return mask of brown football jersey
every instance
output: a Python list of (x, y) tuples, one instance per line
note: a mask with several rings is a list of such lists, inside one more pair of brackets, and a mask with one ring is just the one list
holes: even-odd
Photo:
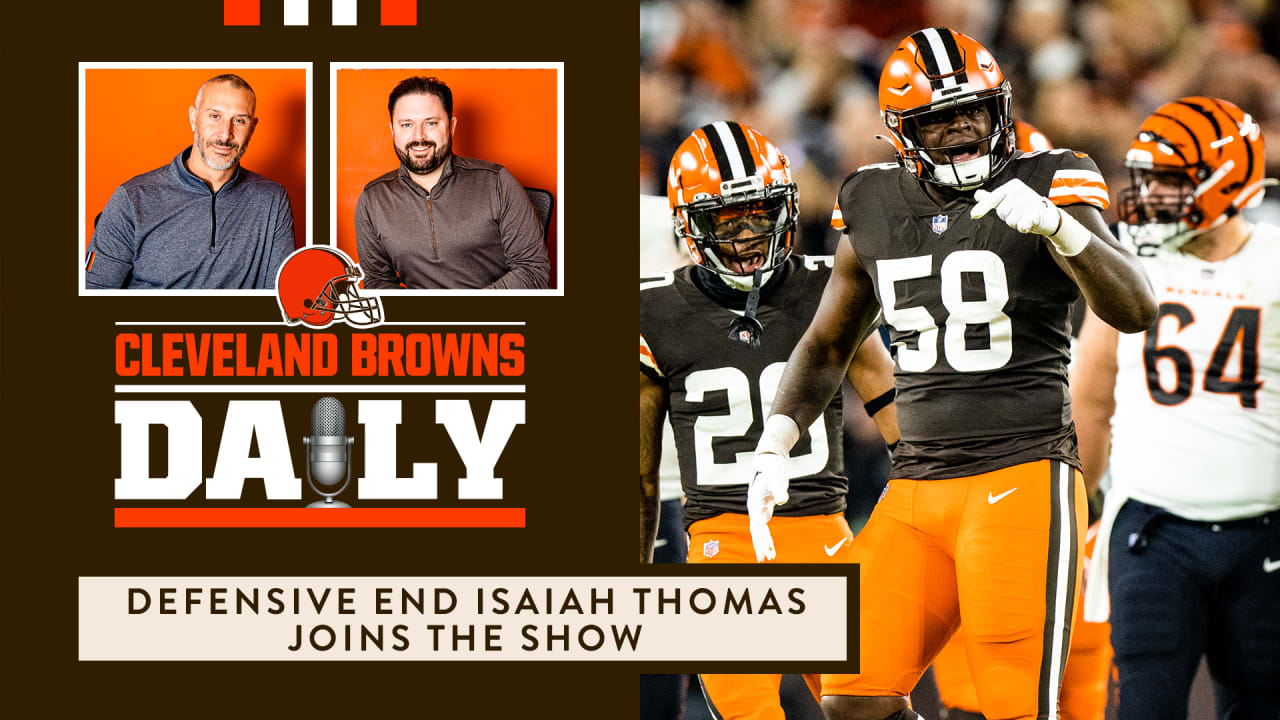
[[(690, 266), (641, 281), (640, 320), (640, 369), (668, 390), (670, 419), (676, 442), (683, 490), (686, 496), (685, 525), (726, 512), (746, 514), (746, 489), (751, 477), (752, 457), (788, 357), (811, 321), (832, 268), (830, 257), (791, 256), (763, 288), (756, 316), (763, 326), (762, 344), (756, 350), (728, 336), (730, 324), (740, 313), (723, 303), (734, 296), (743, 301), (747, 293), (731, 293), (721, 285), (715, 300), (704, 290), (707, 280), (694, 277), (707, 271)], [(791, 474), (789, 502), (776, 508), (776, 516), (801, 516), (844, 512), (847, 484), (843, 476), (841, 398), (838, 394), (802, 436), (787, 461)]]
[[(1079, 291), (1056, 264), (1041, 236), (1018, 233), (992, 213), (975, 220), (968, 214), (975, 203), (972, 196), (960, 196), (941, 208), (928, 197), (919, 181), (893, 164), (864, 167), (847, 178), (840, 191), (835, 219), (848, 232), (860, 261), (871, 277), (889, 334), (895, 362), (898, 416), (903, 439), (895, 451), (892, 477), (935, 479), (972, 475), (1038, 459), (1055, 459), (1078, 466), (1066, 372), (1070, 348), (1069, 310)], [(990, 190), (1015, 177), (1059, 205), (1084, 203), (1106, 208), (1105, 184), (1094, 163), (1085, 155), (1064, 149), (1019, 154), (985, 186)]]

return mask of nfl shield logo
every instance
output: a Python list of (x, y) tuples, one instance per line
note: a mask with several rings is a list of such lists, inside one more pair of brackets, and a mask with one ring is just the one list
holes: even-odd
[(704, 557), (708, 558), (712, 558), (718, 554), (719, 548), (719, 540), (709, 540), (704, 543), (703, 552)]
[(935, 234), (941, 234), (946, 231), (948, 224), (948, 216), (941, 214), (932, 217), (931, 228)]

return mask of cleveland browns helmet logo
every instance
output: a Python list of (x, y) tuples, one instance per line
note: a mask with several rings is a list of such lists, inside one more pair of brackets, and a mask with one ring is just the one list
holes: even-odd
[(276, 281), (277, 298), (286, 324), (295, 325), (300, 323), (312, 328), (324, 328), (338, 320), (354, 327), (365, 327), (377, 325), (383, 321), (381, 301), (379, 297), (365, 297), (360, 294), (357, 286), (363, 274), (344, 252), (335, 248), (320, 246), (311, 246), (295, 250), (281, 265)]

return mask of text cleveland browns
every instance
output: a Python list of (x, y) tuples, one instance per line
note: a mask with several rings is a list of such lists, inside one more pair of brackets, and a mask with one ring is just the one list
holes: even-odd
[(423, 333), (353, 333), (347, 342), (334, 333), (141, 333), (118, 333), (115, 340), (115, 373), (122, 377), (325, 377), (338, 375), (345, 367), (351, 377), (385, 376), (438, 377), (518, 377), (524, 373), (524, 336), (519, 333), (502, 332), (478, 333), (439, 332)]

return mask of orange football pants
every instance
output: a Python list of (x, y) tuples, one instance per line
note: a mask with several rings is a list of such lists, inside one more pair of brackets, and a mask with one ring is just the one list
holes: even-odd
[(978, 475), (942, 480), (893, 480), (854, 543), (854, 560), (861, 563), (860, 675), (823, 675), (823, 695), (906, 696), (963, 619), (969, 636), (966, 645), (978, 699), (989, 720), (1048, 718), (1055, 710), (1067, 653), (1080, 577), (1086, 511), (1081, 474), (1064, 463), (1044, 459)]
[[(1083, 584), (1076, 603), (1074, 627), (1060, 697), (1060, 719), (1065, 720), (1104, 720), (1113, 652), (1109, 641), (1110, 623), (1092, 623), (1083, 621)], [(976, 713), (981, 712), (965, 652), (966, 633), (963, 623), (935, 658), (932, 666), (939, 697), (944, 707)], [(1092, 554), (1098, 528), (1096, 523), (1088, 529), (1085, 550), (1085, 569)]]
[[(777, 554), (775, 563), (820, 563), (849, 562), (852, 555), (853, 535), (842, 513), (824, 516), (774, 517), (768, 524)], [(701, 674), (700, 679), (717, 716), (726, 720), (786, 720), (779, 699), (781, 674)], [(750, 536), (748, 515), (727, 513), (693, 523), (689, 530), (689, 563), (756, 563), (756, 558)], [(816, 701), (820, 701), (821, 675), (805, 674), (804, 679)]]

